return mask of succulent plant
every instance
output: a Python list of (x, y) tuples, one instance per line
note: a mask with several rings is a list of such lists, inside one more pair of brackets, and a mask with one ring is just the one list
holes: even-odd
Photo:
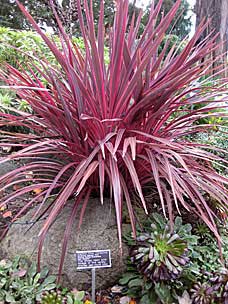
[(86, 300), (85, 292), (83, 291), (73, 290), (70, 292), (65, 293), (65, 297), (63, 294), (59, 289), (58, 291), (44, 292), (41, 300), (41, 304), (83, 304), (85, 299), (85, 303), (90, 304), (92, 304), (92, 302), (87, 299)]
[(131, 252), (131, 261), (137, 265), (137, 270), (141, 273), (146, 277), (153, 281), (162, 281), (177, 278), (182, 271), (184, 266), (188, 263), (189, 259), (187, 256), (188, 246), (187, 241), (179, 235), (176, 231), (171, 229), (169, 223), (164, 224), (164, 222), (158, 215), (154, 215), (154, 221), (151, 225), (150, 232), (146, 232), (138, 234), (136, 238), (136, 244)]
[(218, 301), (215, 303), (219, 303), (228, 304), (228, 269), (226, 268), (222, 268), (219, 273), (218, 271), (210, 280), (212, 284), (212, 287), (217, 296), (216, 300)]
[(49, 291), (51, 292), (46, 292), (42, 295), (41, 304), (63, 304), (67, 303), (65, 298), (61, 295), (61, 292), (55, 291)]
[(195, 304), (211, 304), (216, 302), (213, 302), (215, 298), (215, 293), (213, 287), (211, 286), (206, 282), (202, 283), (199, 282), (195, 284), (191, 290), (191, 295), (192, 303)]

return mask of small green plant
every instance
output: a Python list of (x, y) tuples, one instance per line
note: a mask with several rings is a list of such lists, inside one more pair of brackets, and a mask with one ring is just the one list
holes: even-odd
[[(190, 266), (188, 270), (194, 275), (195, 279), (202, 282), (208, 280), (208, 274), (216, 273), (220, 272), (222, 265), (220, 253), (217, 245), (213, 236), (207, 226), (202, 223), (198, 223), (194, 228), (194, 234), (198, 236), (198, 242), (197, 246), (194, 246), (193, 250), (190, 257)], [(228, 259), (228, 244), (227, 225), (224, 224), (219, 226), (219, 229), (223, 243), (223, 247), (222, 252), (224, 261), (227, 263)]]
[(66, 302), (66, 298), (64, 298), (61, 294), (61, 292), (55, 291), (49, 291), (51, 292), (46, 292), (42, 295), (41, 304), (65, 304)]
[[(79, 291), (75, 290), (74, 292), (74, 290), (72, 291), (71, 292), (67, 294), (67, 304), (80, 304), (84, 303), (83, 300), (85, 296), (85, 292), (83, 291)], [(92, 302), (90, 303), (92, 304)]]
[(4, 303), (31, 304), (39, 303), (44, 304), (83, 304), (84, 302), (85, 292), (76, 290), (69, 291), (68, 289), (55, 285), (56, 277), (52, 275), (48, 275), (48, 268), (43, 268), (42, 272), (37, 272), (37, 268), (35, 263), (30, 263), (26, 258), (17, 256), (13, 261), (7, 260), (0, 260), (0, 302), (4, 300)]
[(191, 298), (193, 304), (227, 304), (228, 302), (228, 269), (224, 267), (220, 268), (217, 272), (213, 273), (205, 273), (205, 278), (204, 282), (201, 278), (201, 282), (198, 276), (197, 281), (190, 290)]
[(43, 292), (46, 291), (54, 290), (56, 287), (55, 281), (56, 277), (48, 274), (48, 269), (44, 268), (41, 272), (37, 272), (37, 268), (35, 263), (30, 264), (27, 259), (17, 256), (13, 261), (3, 260), (0, 261), (0, 301), (4, 301), (5, 303), (32, 304), (37, 302), (35, 301), (40, 301)]
[(1, 113), (6, 113), (13, 114), (14, 110), (18, 110), (26, 112), (31, 112), (31, 109), (26, 101), (22, 99), (17, 99), (14, 91), (8, 90), (0, 89), (0, 107)]
[(6, 92), (5, 94), (1, 94), (0, 92), (0, 103), (2, 107), (2, 105), (5, 106), (11, 106), (12, 98), (10, 94)]

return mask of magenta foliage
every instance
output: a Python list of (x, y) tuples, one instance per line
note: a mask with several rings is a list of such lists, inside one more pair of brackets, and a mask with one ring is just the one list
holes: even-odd
[[(5, 197), (1, 203), (7, 203), (37, 188), (42, 188), (43, 199), (35, 215), (39, 217), (42, 208), (53, 191), (57, 193), (54, 202), (46, 208), (48, 216), (40, 232), (39, 259), (46, 232), (71, 197), (74, 196), (72, 214), (67, 223), (63, 245), (63, 253), (60, 265), (61, 272), (71, 226), (77, 213), (79, 205), (82, 203), (81, 220), (91, 193), (98, 193), (102, 205), (105, 192), (113, 198), (121, 248), (121, 217), (124, 202), (128, 209), (133, 231), (135, 233), (135, 216), (131, 193), (137, 193), (146, 214), (147, 208), (143, 192), (144, 186), (155, 185), (159, 194), (163, 214), (172, 220), (174, 209), (179, 212), (183, 208), (198, 215), (219, 239), (215, 221), (215, 214), (203, 196), (205, 192), (217, 200), (219, 208), (227, 212), (227, 189), (228, 179), (218, 174), (212, 167), (213, 162), (227, 163), (209, 151), (207, 146), (190, 142), (186, 139), (186, 135), (204, 130), (209, 126), (193, 124), (200, 118), (207, 117), (210, 110), (216, 109), (219, 95), (227, 91), (222, 81), (216, 88), (211, 86), (204, 90), (201, 83), (197, 88), (191, 84), (203, 76), (210, 74), (213, 63), (210, 53), (217, 48), (216, 37), (209, 35), (201, 44), (196, 43), (207, 25), (201, 24), (192, 38), (185, 42), (184, 48), (178, 53), (172, 48), (166, 56), (169, 40), (159, 55), (158, 49), (182, 0), (178, 0), (170, 11), (157, 25), (156, 20), (163, 1), (159, 1), (156, 7), (151, 7), (150, 17), (142, 35), (138, 36), (141, 14), (137, 18), (133, 15), (132, 20), (128, 20), (128, 0), (118, 0), (113, 28), (105, 33), (103, 0), (101, 1), (100, 14), (97, 34), (94, 27), (92, 4), (85, 0), (83, 12), (78, 0), (78, 12), (82, 36), (84, 40), (85, 50), (80, 50), (65, 33), (60, 22), (59, 26), (62, 45), (61, 49), (44, 34), (24, 7), (18, 2), (19, 7), (52, 51), (58, 63), (57, 65), (40, 59), (41, 69), (32, 62), (27, 71), (6, 65), (1, 77), (11, 87), (16, 86), (18, 95), (29, 103), (33, 111), (33, 115), (19, 111), (14, 115), (1, 113), (1, 126), (6, 125), (28, 126), (35, 134), (12, 134), (2, 138), (1, 146), (21, 145), (21, 150), (9, 156), (1, 159), (2, 163), (11, 159), (28, 159), (25, 165), (0, 177), (2, 190), (24, 182), (29, 170), (34, 173), (31, 182)], [(40, 199), (39, 195), (21, 209), (14, 220)], [(193, 111), (191, 105), (206, 103), (204, 107)], [(109, 51), (109, 61), (105, 62), (105, 43)], [(214, 97), (213, 104), (207, 104), (210, 97)], [(214, 111), (212, 115), (222, 115), (218, 112)]]

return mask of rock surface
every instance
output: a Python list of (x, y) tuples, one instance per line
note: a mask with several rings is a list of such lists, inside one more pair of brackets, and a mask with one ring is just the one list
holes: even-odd
[(13, 161), (10, 161), (0, 164), (0, 176), (1, 176), (17, 168), (18, 166), (19, 165), (15, 162)]
[[(115, 213), (109, 200), (105, 200), (104, 205), (101, 205), (99, 200), (93, 199), (88, 203), (80, 231), (78, 234), (77, 229), (80, 211), (73, 225), (68, 244), (67, 252), (64, 265), (62, 280), (62, 284), (71, 288), (77, 288), (81, 290), (86, 290), (91, 288), (91, 270), (77, 270), (76, 265), (75, 250), (82, 250), (111, 249), (112, 268), (96, 269), (96, 288), (104, 288), (113, 284), (117, 281), (125, 269), (125, 262), (128, 252), (126, 245), (123, 242), (123, 256), (119, 255), (119, 246), (117, 233)], [(18, 254), (28, 256), (32, 261), (37, 261), (37, 252), (38, 234), (45, 220), (41, 220), (28, 231), (26, 231), (30, 226), (24, 223), (30, 220), (34, 210), (30, 210), (27, 214), (11, 227), (6, 237), (2, 242), (0, 247), (5, 257), (11, 258)], [(47, 265), (53, 274), (57, 274), (60, 257), (65, 225), (72, 211), (72, 202), (69, 202), (50, 229), (46, 237), (44, 244), (41, 263), (41, 267)]]

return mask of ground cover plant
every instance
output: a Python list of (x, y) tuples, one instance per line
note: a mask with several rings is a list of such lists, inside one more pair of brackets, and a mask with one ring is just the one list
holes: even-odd
[(13, 261), (7, 260), (0, 260), (0, 301), (3, 301), (7, 303), (26, 303), (24, 304), (36, 303), (36, 301), (41, 301), (42, 295), (44, 291), (48, 291), (56, 289), (55, 279), (56, 280), (55, 276), (48, 275), (48, 269), (44, 268), (41, 272), (37, 272), (37, 268), (36, 263), (30, 264), (26, 258), (16, 256)]
[[(83, 51), (66, 35), (59, 21), (61, 48), (45, 35), (22, 5), (18, 2), (20, 8), (55, 56), (57, 65), (42, 59), (37, 66), (32, 60), (25, 69), (17, 69), (7, 64), (1, 69), (1, 79), (11, 88), (17, 90), (17, 95), (28, 103), (33, 112), (29, 113), (17, 110), (17, 115), (1, 113), (0, 126), (13, 125), (27, 127), (33, 130), (32, 134), (12, 134), (2, 138), (0, 146), (18, 146), (21, 150), (7, 157), (1, 158), (0, 164), (14, 159), (27, 160), (20, 167), (0, 177), (1, 192), (15, 185), (20, 186), (13, 193), (3, 196), (1, 206), (13, 201), (19, 197), (36, 189), (41, 189), (35, 198), (25, 204), (15, 217), (14, 221), (25, 211), (36, 203), (40, 204), (33, 218), (38, 220), (45, 214), (47, 218), (39, 235), (39, 262), (45, 236), (48, 230), (65, 205), (70, 204), (72, 208), (72, 213), (67, 223), (62, 246), (62, 256), (59, 267), (61, 273), (68, 240), (72, 224), (81, 204), (80, 222), (82, 219), (90, 196), (98, 195), (102, 205), (104, 196), (110, 196), (115, 206), (119, 240), (121, 249), (121, 224), (123, 204), (127, 206), (134, 236), (136, 234), (135, 225), (136, 220), (132, 198), (133, 192), (137, 195), (146, 214), (150, 208), (145, 202), (144, 193), (144, 186), (156, 186), (164, 216), (169, 217), (172, 228), (174, 213), (184, 209), (197, 215), (209, 228), (220, 242), (220, 237), (215, 223), (216, 209), (227, 212), (227, 189), (228, 179), (215, 171), (211, 164), (217, 162), (219, 166), (225, 166), (227, 161), (209, 151), (207, 145), (188, 141), (185, 136), (190, 134), (199, 132), (209, 126), (193, 123), (201, 117), (224, 115), (215, 110), (222, 94), (226, 93), (226, 84), (224, 78), (215, 86), (211, 85), (207, 90), (191, 85), (194, 81), (210, 73), (213, 65), (210, 55), (211, 51), (217, 48), (216, 37), (211, 34), (198, 45), (197, 41), (207, 25), (202, 23), (194, 35), (179, 53), (172, 48), (165, 56), (169, 41), (165, 45), (162, 52), (157, 56), (159, 47), (182, 0), (178, 0), (168, 14), (157, 23), (162, 1), (159, 1), (156, 7), (151, 7), (150, 17), (142, 35), (138, 36), (141, 14), (137, 18), (133, 16), (128, 30), (128, 0), (117, 0), (114, 26), (107, 34), (103, 21), (104, 8), (101, 0), (100, 17), (97, 33), (94, 28), (92, 5), (84, 1), (83, 11), (78, 0), (78, 13), (85, 50)], [(205, 193), (214, 198), (215, 203), (211, 206), (204, 197)], [(109, 61), (105, 63), (104, 50), (105, 43), (109, 50)], [(205, 107), (194, 110), (189, 106), (205, 103)], [(52, 203), (46, 204), (49, 195), (55, 195)], [(207, 102), (214, 96), (212, 105)], [(207, 113), (213, 110), (213, 114)]]
[(227, 266), (228, 256), (228, 241), (227, 228), (224, 224), (219, 227), (220, 234), (223, 241), (223, 254), (225, 266), (220, 259), (219, 252), (214, 239), (206, 225), (202, 223), (192, 225), (184, 223), (181, 217), (176, 217), (174, 221), (174, 226), (172, 230), (170, 224), (161, 214), (154, 213), (149, 218), (140, 225), (137, 226), (137, 235), (136, 240), (130, 232), (125, 235), (125, 240), (130, 248), (130, 257), (127, 263), (127, 270), (119, 281), (127, 295), (136, 299), (137, 303), (148, 304), (154, 303), (159, 304), (186, 303), (205, 304), (226, 303), (228, 296), (227, 290), (228, 274)]
[[(199, 133), (192, 136), (190, 136), (190, 140), (194, 142), (200, 142), (209, 146), (208, 148), (210, 152), (210, 145), (215, 146), (220, 149), (216, 151), (213, 151), (214, 153), (219, 155), (224, 159), (228, 159), (227, 153), (223, 152), (228, 150), (228, 139), (227, 126), (220, 128), (217, 130), (208, 130), (204, 132)], [(222, 175), (228, 176), (228, 171), (227, 166), (225, 167), (217, 166), (216, 162), (214, 165), (215, 169), (219, 171)]]
[(83, 304), (93, 304), (89, 299), (87, 299), (84, 291), (71, 290), (55, 285), (56, 277), (49, 274), (48, 268), (43, 268), (41, 272), (37, 272), (37, 267), (36, 263), (30, 263), (28, 258), (16, 256), (13, 260), (0, 260), (0, 301), (4, 301), (4, 303), (33, 304), (37, 303), (46, 304)]

